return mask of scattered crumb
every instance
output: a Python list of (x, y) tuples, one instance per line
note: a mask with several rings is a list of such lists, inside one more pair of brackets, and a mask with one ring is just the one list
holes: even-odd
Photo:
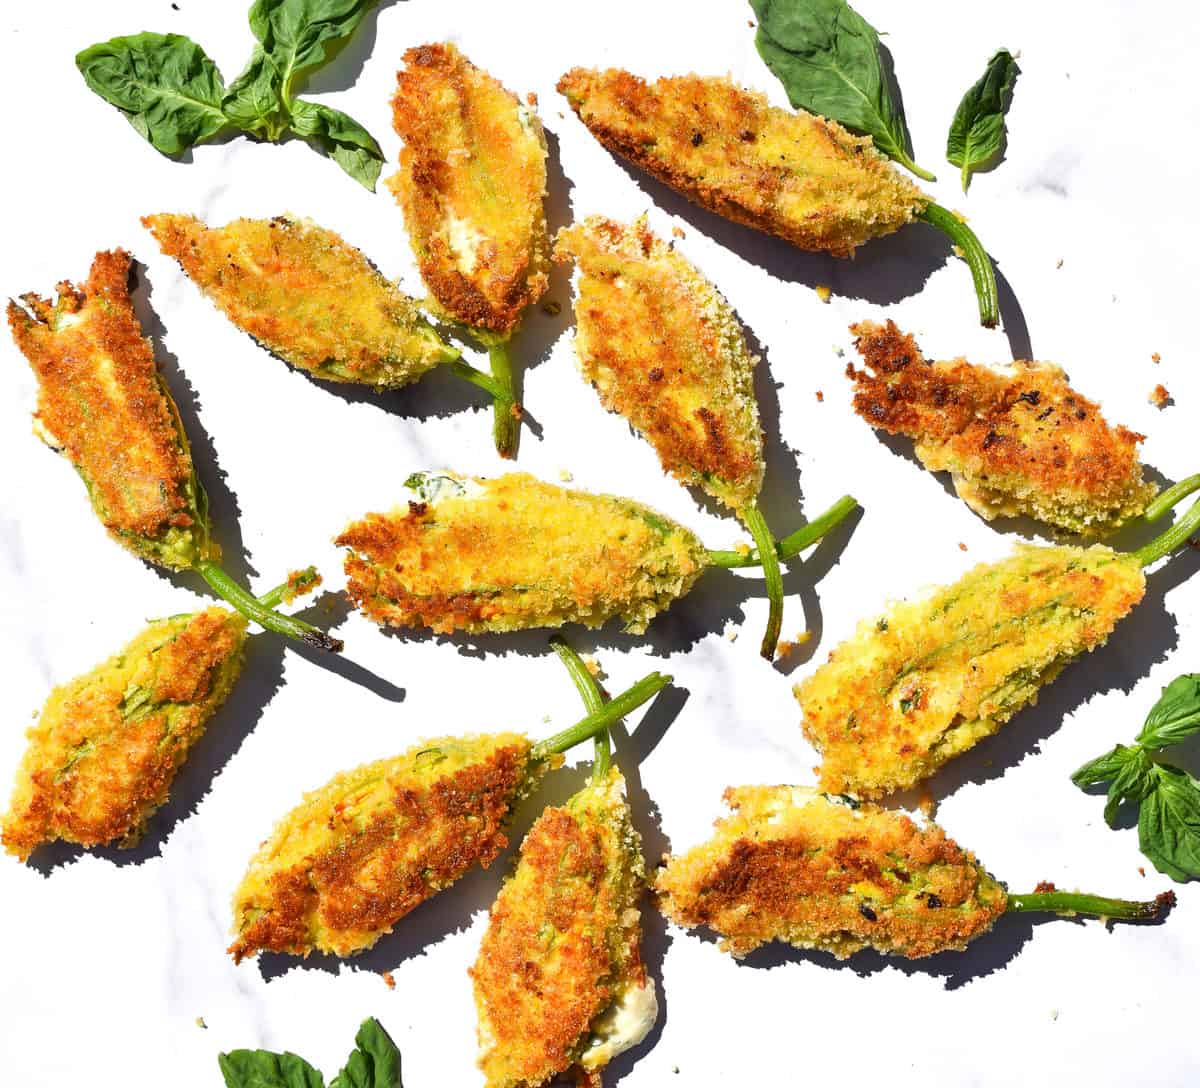
[(839, 358), (844, 357), (845, 351), (843, 347), (839, 346), (835, 346), (834, 349), (835, 355)]
[(736, 545), (734, 549), (739, 555), (748, 556), (752, 550), (749, 544), (743, 541), (741, 541)]
[(1059, 258), (1056, 263), (1056, 269), (1062, 269), (1064, 262), (1063, 258)]
[(815, 287), (815, 291), (819, 299), (824, 303), (829, 303), (832, 295), (832, 290), (828, 285), (820, 284)]
[(1151, 354), (1151, 359), (1154, 364), (1159, 364), (1161, 361), (1161, 356), (1159, 352), (1155, 352)]
[(551, 720), (551, 715), (547, 714), (542, 718), (543, 723), (549, 723)]
[[(753, 29), (755, 28), (755, 24), (752, 20), (748, 20), (747, 24), (749, 28)], [(677, 1066), (675, 1071), (678, 1071)]]
[(1143, 866), (1139, 866), (1137, 870), (1140, 876), (1145, 877), (1145, 870)]
[(196, 1026), (203, 1030), (207, 1030), (207, 1025), (205, 1019), (201, 1016), (197, 1016), (195, 1019)]
[(917, 807), (927, 819), (933, 819), (936, 814), (936, 802), (933, 796), (927, 788), (922, 788), (917, 799)]
[(672, 1074), (679, 1074), (680, 1068), (677, 1064), (672, 1067)]
[(678, 239), (684, 239), (686, 235), (683, 229), (677, 225), (673, 225), (671, 231), (673, 236)]
[(967, 545), (963, 542), (959, 542), (958, 545), (959, 549), (964, 552), (968, 551)]
[(523, 415), (523, 410), (521, 405), (514, 403), (510, 409), (510, 413), (514, 419), (521, 419)]
[(965, 253), (959, 245), (953, 244), (951, 248), (954, 255), (961, 259), (965, 259)]
[(732, 643), (737, 641), (739, 632), (733, 628), (729, 628), (725, 634), (725, 638)]
[(1171, 396), (1165, 386), (1160, 383), (1151, 392), (1148, 399), (1157, 408), (1162, 409), (1172, 403)]
[(1053, 882), (1043, 881), (1039, 881), (1034, 890), (1035, 893), (1051, 893), (1057, 890), (1056, 886)]
[(819, 403), (824, 401), (824, 396), (823, 391), (817, 390), (815, 394), (816, 399)]
[(1059, 1018), (1059, 1009), (1051, 1009), (1051, 1019), (1055, 1021)]
[(561, 482), (568, 483), (573, 482), (573, 474), (565, 468), (563, 468), (558, 471), (558, 476)]
[(556, 316), (562, 312), (562, 304), (556, 300), (547, 300), (541, 304), (542, 311), (549, 316)]
[(556, 115), (561, 119), (565, 119), (564, 115), (561, 111)]
[(528, 106), (536, 108), (538, 104), (538, 98), (536, 92), (528, 92), (526, 96), (526, 102)]
[(396, 984), (393, 973), (390, 971), (384, 971), (380, 973), (383, 980), (389, 989), (394, 991)]
[(811, 641), (813, 634), (811, 630), (806, 629), (798, 633), (795, 637), (795, 643), (798, 645), (803, 645)]
[(595, 657), (590, 655), (580, 655), (588, 671), (594, 679), (602, 679), (605, 675), (601, 666)]

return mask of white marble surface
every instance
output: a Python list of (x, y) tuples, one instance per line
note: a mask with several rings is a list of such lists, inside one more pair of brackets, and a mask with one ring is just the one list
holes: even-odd
[[(643, 210), (726, 292), (766, 357), (758, 388), (771, 438), (767, 514), (783, 530), (850, 490), (864, 503), (863, 519), (790, 577), (786, 630), (818, 633), (789, 676), (754, 653), (766, 610), (754, 576), (713, 575), (640, 639), (572, 631), (621, 686), (654, 667), (673, 672), (679, 689), (631, 724), (624, 760), (650, 856), (703, 837), (727, 783), (810, 779), (813, 754), (802, 738), (790, 687), (882, 602), (1004, 553), (1014, 538), (978, 520), (940, 484), (852, 416), (844, 370), (850, 321), (886, 314), (916, 333), (929, 354), (1002, 362), (1020, 354), (1055, 360), (1115, 419), (1147, 434), (1144, 459), (1171, 480), (1194, 470), (1200, 386), (1192, 321), (1200, 270), (1194, 245), (1200, 162), (1183, 107), (1194, 98), (1192, 51), (1200, 21), (1178, 4), (1168, 26), (1136, 3), (1052, 4), (1027, 0), (975, 9), (943, 0), (906, 4), (907, 21), (881, 0), (861, 0), (860, 10), (890, 34), (919, 160), (942, 175), (932, 192), (968, 213), (1003, 273), (1004, 331), (980, 330), (966, 270), (923, 225), (866, 247), (852, 264), (816, 258), (710, 217), (615, 162), (567, 111), (553, 84), (573, 64), (619, 64), (643, 73), (722, 72), (783, 98), (754, 52), (745, 4), (610, 0), (602, 5), (414, 1), (384, 5), (312, 91), (364, 121), (395, 160), (388, 96), (404, 48), (447, 36), (514, 89), (537, 92), (552, 141), (552, 226), (593, 211), (629, 218)], [(295, 1049), (332, 1072), (363, 1016), (377, 1014), (403, 1049), (408, 1087), (475, 1085), (472, 1002), (467, 974), (504, 861), (421, 908), (367, 956), (351, 962), (268, 960), (236, 967), (226, 955), (229, 896), (253, 847), (306, 787), (430, 733), (514, 725), (537, 732), (577, 717), (576, 695), (541, 635), (475, 642), (388, 637), (354, 615), (341, 623), (346, 660), (317, 660), (256, 636), (241, 685), (178, 780), (174, 799), (136, 851), (46, 851), (30, 867), (0, 863), (0, 1082), (31, 1088), (69, 1083), (212, 1088), (218, 1050), (253, 1045)], [(193, 438), (231, 567), (265, 586), (299, 563), (318, 562), (334, 591), (343, 583), (331, 538), (349, 516), (391, 504), (411, 469), (448, 464), (484, 475), (499, 470), (479, 397), (442, 376), (395, 396), (341, 395), (287, 370), (220, 317), (152, 244), (137, 216), (153, 210), (189, 210), (215, 221), (294, 210), (343, 232), (414, 293), (420, 290), (397, 208), (383, 190), (373, 197), (302, 145), (258, 146), (241, 139), (199, 149), (186, 164), (162, 159), (82, 84), (71, 63), (77, 48), (117, 33), (153, 29), (193, 34), (232, 78), (248, 49), (243, 0), (4, 5), (0, 97), (7, 105), (0, 291), (5, 297), (84, 275), (95, 249), (124, 244), (147, 266), (139, 298)], [(1185, 886), (1169, 923), (1156, 929), (1009, 920), (967, 952), (912, 966), (769, 951), (740, 964), (648, 913), (646, 955), (665, 995), (660, 1028), (610, 1078), (634, 1086), (841, 1082), (856, 1075), (900, 1085), (1195, 1084), (1194, 974), (1200, 949), (1200, 889)], [(1150, 896), (1169, 882), (1143, 866), (1133, 832), (1112, 833), (1067, 776), (1084, 759), (1132, 735), (1164, 682), (1200, 665), (1200, 555), (1190, 552), (1153, 575), (1148, 598), (1109, 646), (1075, 667), (1030, 711), (933, 781), (942, 823), (1016, 889), (1044, 878), (1119, 895)], [(73, 472), (29, 434), (35, 383), (11, 344), (0, 368), (0, 706), (0, 776), (16, 768), (25, 725), (50, 688), (102, 659), (152, 617), (196, 604), (196, 581), (162, 577), (106, 539)], [(726, 547), (738, 534), (660, 472), (651, 451), (601, 408), (573, 371), (568, 284), (559, 272), (550, 290), (564, 314), (532, 313), (515, 352), (529, 364), (525, 398), (539, 430), (524, 437), (521, 468), (650, 501)], [(956, 100), (998, 45), (1022, 51), (1007, 160), (962, 198), (940, 151)], [(568, 795), (579, 777), (561, 772), (526, 810), (515, 840), (541, 803)], [(1178, 402), (1160, 413), (1146, 399), (1160, 380)], [(818, 302), (815, 284), (833, 285), (831, 304)]]

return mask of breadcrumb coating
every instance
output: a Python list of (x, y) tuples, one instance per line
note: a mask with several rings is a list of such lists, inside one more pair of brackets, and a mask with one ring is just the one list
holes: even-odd
[(406, 51), (393, 102), (394, 128), (404, 141), (399, 170), (387, 182), (400, 204), (420, 271), (438, 306), (450, 320), (503, 337), (513, 332), (525, 308), (540, 299), (548, 284), (548, 241), (544, 207), (546, 187), (546, 144), (541, 124), (534, 111), (487, 73), (475, 67), (452, 43), (428, 44)]
[(414, 382), (433, 367), (457, 358), (459, 353), (445, 344), (421, 315), (414, 300), (404, 294), (369, 262), (365, 255), (335, 233), (308, 220), (279, 216), (269, 219), (238, 219), (216, 229), (189, 215), (158, 214), (141, 219), (162, 248), (233, 323), (282, 360), (320, 379), (395, 388)]
[(958, 360), (933, 363), (923, 358), (915, 341), (889, 320), (885, 326), (866, 321), (851, 327), (868, 370), (846, 369), (856, 384), (855, 411), (874, 428), (915, 439), (915, 453), (931, 472), (950, 470), (957, 494), (974, 510), (988, 520), (1000, 515), (1027, 515), (1070, 533), (1104, 535), (1142, 513), (1158, 488), (1144, 479), (1137, 449), (1144, 436), (1106, 422), (1096, 404), (1072, 390), (1059, 366), (1021, 361), (1002, 371)]
[(392, 626), (427, 627), (439, 633), (507, 631), (577, 622), (594, 627), (619, 616), (628, 631), (640, 633), (657, 613), (688, 591), (707, 565), (707, 553), (700, 541), (682, 525), (632, 500), (568, 489), (517, 472), (489, 480), (444, 475), (430, 478), (444, 483), (437, 497), (388, 514), (372, 513), (348, 526), (334, 542), (349, 549), (345, 562), (349, 597), (372, 621)]
[(1009, 559), (976, 566), (955, 583), (918, 600), (895, 602), (881, 618), (863, 621), (854, 636), (832, 651), (827, 662), (794, 690), (802, 708), (804, 734), (823, 755), (819, 785), (828, 792), (874, 797), (913, 785), (1000, 728), (1020, 709), (1035, 702), (1041, 686), (1051, 681), (1075, 658), (1104, 644), (1115, 626), (1143, 597), (1146, 579), (1136, 558), (1096, 544), (1089, 548), (1019, 546)]
[(209, 538), (206, 497), (195, 476), (189, 447), (174, 402), (158, 370), (151, 345), (143, 335), (130, 295), (131, 256), (121, 249), (96, 253), (86, 284), (58, 283), (56, 303), (31, 292), (8, 304), (7, 317), (15, 341), (27, 359), (39, 382), (38, 406), (34, 418), (35, 433), (69, 460), (85, 482), (94, 511), (115, 539), (143, 559), (174, 569), (188, 569), (200, 561), (220, 558), (218, 545)]
[(28, 730), (28, 746), (18, 770), (14, 791), (1, 827), (4, 849), (25, 861), (38, 846), (57, 840), (91, 847), (114, 842), (130, 847), (140, 838), (151, 815), (166, 801), (174, 777), (240, 673), (247, 620), (215, 606), (202, 612), (154, 621), (115, 656), (81, 676), (54, 689), (35, 724)]
[(581, 373), (596, 389), (605, 408), (624, 416), (654, 447), (665, 470), (686, 485), (698, 487), (737, 512), (755, 502), (764, 479), (763, 438), (753, 386), (753, 368), (758, 360), (750, 352), (731, 306), (695, 267), (649, 230), (644, 216), (628, 226), (597, 216), (559, 232), (555, 242), (555, 260), (577, 262), (580, 273), (575, 309), (577, 326), (575, 342)]
[(968, 942), (988, 931), (1007, 906), (1006, 890), (934, 823), (920, 828), (904, 814), (817, 793), (809, 788), (789, 786), (749, 786), (727, 789), (723, 797), (734, 813), (716, 822), (715, 836), (684, 854), (670, 858), (654, 880), (660, 906), (668, 918), (684, 927), (707, 926), (721, 936), (720, 948), (740, 957), (776, 939), (804, 949), (822, 949), (841, 959), (866, 948), (911, 959), (964, 948)]
[(370, 947), (416, 906), (459, 879), (477, 864), (486, 868), (508, 844), (504, 830), (514, 805), (531, 790), (543, 772), (562, 760), (535, 760), (531, 741), (516, 733), (501, 733), (474, 737), (445, 737), (424, 741), (396, 757), (373, 762), (339, 774), (324, 786), (305, 795), (300, 804), (283, 818), (255, 855), (233, 899), (235, 940), (228, 949), (236, 961), (264, 950), (304, 955), (316, 950), (344, 957)]
[[(640, 958), (641, 919), (638, 904), (645, 877), (640, 838), (632, 826), (621, 775), (613, 769), (604, 782), (587, 786), (562, 807), (546, 808), (525, 837), (516, 869), (498, 895), (472, 972), (478, 1020), (479, 1062), (489, 1088), (534, 1088), (577, 1064), (590, 1073), (605, 1065), (612, 1051), (588, 1045), (596, 1039), (592, 1027), (627, 990), (653, 988)], [(650, 1024), (641, 1023), (643, 1037)]]
[(737, 87), (727, 79), (693, 75), (661, 78), (652, 84), (626, 71), (574, 68), (561, 78), (557, 87), (592, 134), (612, 152), (621, 155), (700, 206), (742, 224), (782, 237), (802, 249), (848, 257), (865, 241), (891, 233), (912, 220), (929, 199), (875, 149), (870, 138), (857, 138), (835, 123), (799, 110), (794, 113), (770, 106), (764, 95)]

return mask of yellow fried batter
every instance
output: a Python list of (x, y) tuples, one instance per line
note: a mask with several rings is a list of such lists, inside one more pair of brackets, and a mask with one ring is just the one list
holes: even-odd
[(555, 242), (555, 260), (576, 260), (580, 270), (576, 315), (576, 348), (583, 376), (595, 386), (605, 407), (624, 416), (654, 447), (665, 469), (686, 485), (697, 486), (737, 512), (755, 502), (763, 481), (762, 433), (753, 387), (753, 368), (757, 360), (747, 349), (743, 333), (728, 302), (691, 264), (648, 230), (644, 216), (629, 227), (598, 216), (560, 232)]
[(786, 239), (802, 249), (849, 257), (861, 243), (890, 233), (912, 220), (929, 199), (874, 149), (871, 139), (854, 137), (837, 124), (801, 111), (791, 113), (769, 105), (764, 95), (739, 88), (726, 79), (695, 76), (663, 77), (652, 84), (617, 68), (604, 71), (575, 68), (561, 78), (557, 87), (593, 135), (612, 152), (620, 154), (696, 203), (727, 218)]
[(228, 949), (237, 961), (263, 950), (306, 955), (313, 950), (346, 956), (371, 946), (413, 908), (459, 879), (476, 864), (486, 867), (508, 845), (504, 829), (512, 808), (561, 757), (538, 759), (528, 738), (513, 732), (467, 738), (449, 737), (427, 740), (399, 755), (340, 773), (324, 786), (305, 795), (300, 804), (283, 818), (257, 852), (233, 898), (235, 940)]
[(25, 308), (10, 300), (6, 313), (13, 336), (39, 381), (38, 409), (34, 417), (35, 432), (70, 461), (83, 479), (96, 514), (116, 539), (143, 559), (175, 569), (185, 569), (207, 559), (219, 559), (219, 547), (208, 536), (205, 495), (194, 474), (190, 451), (175, 405), (159, 373), (150, 344), (142, 335), (129, 292), (131, 258), (123, 249), (97, 253), (84, 286), (60, 282), (57, 303), (32, 293), (21, 296)]
[(480, 1065), (489, 1088), (535, 1088), (577, 1064), (586, 1074), (595, 1074), (617, 1054), (642, 1041), (658, 1014), (653, 981), (647, 976), (640, 957), (641, 920), (638, 905), (645, 877), (640, 838), (632, 826), (621, 774), (613, 769), (602, 782), (587, 786), (562, 807), (545, 809), (524, 840), (517, 868), (496, 899), (472, 974), (479, 1023)]
[(1137, 449), (1144, 436), (1106, 423), (1096, 404), (1072, 390), (1060, 368), (1051, 364), (1018, 362), (1004, 372), (958, 360), (932, 363), (922, 357), (914, 339), (889, 322), (884, 326), (866, 322), (851, 327), (869, 371), (846, 370), (857, 385), (854, 408), (871, 426), (916, 439), (915, 453), (930, 471), (950, 470), (958, 495), (983, 518), (1024, 514), (1074, 533), (1107, 534), (1141, 513), (1158, 489), (1143, 478)]
[(387, 183), (400, 203), (420, 271), (438, 306), (451, 320), (504, 337), (514, 331), (524, 309), (543, 295), (548, 283), (548, 241), (543, 202), (546, 188), (546, 147), (542, 127), (535, 113), (487, 73), (475, 67), (450, 43), (425, 45), (406, 51), (393, 104), (395, 130), (404, 141), (399, 170)]
[(1019, 546), (1011, 557), (996, 563), (980, 564), (955, 583), (917, 601), (896, 603), (880, 618), (863, 622), (854, 636), (832, 651), (827, 662), (794, 690), (804, 712), (804, 733), (823, 755), (819, 784), (828, 792), (873, 797), (913, 785), (997, 730), (1021, 708), (1036, 701), (1039, 688), (1054, 679), (1074, 658), (1103, 644), (1118, 622), (1142, 599), (1146, 581), (1137, 558), (1097, 545), (1088, 548)]
[(851, 804), (799, 786), (751, 786), (727, 789), (724, 796), (734, 814), (716, 822), (716, 833), (709, 841), (667, 861), (654, 883), (665, 916), (685, 927), (707, 926), (722, 936), (721, 948), (739, 957), (775, 939), (802, 948), (824, 949), (840, 959), (866, 948), (914, 959), (949, 950), (962, 950), (969, 941), (989, 930), (1008, 905), (1006, 891), (975, 860), (933, 823), (921, 828), (905, 815), (868, 804)]
[(487, 481), (446, 474), (418, 474), (409, 480), (424, 500), (388, 514), (373, 513), (349, 525), (335, 541), (350, 550), (345, 561), (349, 597), (377, 624), (428, 627), (440, 633), (498, 631), (558, 626), (571, 621), (594, 627), (619, 616), (629, 631), (642, 632), (651, 618), (689, 590), (705, 568), (708, 554), (698, 539), (683, 526), (633, 500), (566, 489), (518, 472)]
[(208, 720), (225, 699), (240, 671), (247, 623), (240, 615), (215, 607), (199, 613), (154, 621), (116, 656), (52, 692), (34, 726), (28, 732), (29, 745), (20, 765), (10, 806), (1, 826), (4, 849), (24, 860), (41, 844), (61, 840), (89, 847), (117, 841), (125, 847), (137, 841), (154, 811), (165, 803), (174, 776), (204, 732)]
[(152, 232), (164, 253), (178, 260), (185, 272), (231, 321), (280, 358), (320, 379), (394, 388), (413, 382), (434, 366), (458, 358), (458, 352), (444, 343), (420, 314), (416, 303), (389, 281), (362, 254), (335, 233), (307, 220), (281, 216), (270, 219), (239, 219), (217, 229), (189, 215), (159, 214), (143, 217), (142, 222)]

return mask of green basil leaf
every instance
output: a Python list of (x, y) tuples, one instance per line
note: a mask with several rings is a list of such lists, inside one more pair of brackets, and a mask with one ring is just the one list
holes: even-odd
[(878, 34), (845, 0), (749, 0), (759, 23), (755, 41), (759, 54), (784, 87), (792, 106), (827, 117), (857, 132), (871, 136), (879, 150), (925, 180), (935, 180), (932, 175), (917, 166), (909, 154), (911, 142), (899, 100), (893, 98), (882, 64)]
[(1142, 802), (1139, 819), (1139, 847), (1159, 871), (1180, 882), (1200, 876), (1200, 783), (1179, 768), (1160, 764), (1155, 767), (1157, 786)]
[(1134, 749), (1118, 744), (1113, 750), (1082, 765), (1071, 777), (1072, 782), (1081, 788), (1086, 788), (1115, 778), (1134, 754)]
[(365, 128), (345, 113), (322, 104), (296, 99), (292, 105), (292, 130), (312, 140), (321, 150), (341, 166), (343, 170), (369, 190), (374, 191), (383, 163), (383, 154), (378, 144)]
[(1148, 748), (1156, 749), (1173, 745), (1200, 731), (1200, 674), (1186, 674), (1177, 678), (1164, 688), (1161, 697), (1149, 713), (1136, 741)]
[(95, 44), (79, 52), (74, 61), (90, 89), (123, 112), (134, 128), (160, 152), (174, 156), (211, 137), (228, 123), (222, 108), (224, 85), (220, 71), (200, 46), (185, 36), (147, 32)]
[(290, 104), (293, 86), (297, 77), (304, 71), (321, 65), (328, 59), (330, 50), (347, 40), (377, 0), (255, 0), (249, 11), (250, 26), (264, 53), (273, 59), (282, 76), (281, 91), (284, 102)]
[(400, 1053), (387, 1033), (375, 1018), (370, 1018), (362, 1023), (355, 1037), (356, 1048), (349, 1057), (346, 1064), (330, 1084), (330, 1088), (402, 1088)]
[(957, 109), (948, 134), (946, 155), (950, 163), (961, 168), (962, 188), (966, 192), (972, 172), (988, 165), (998, 156), (1002, 148), (1005, 134), (1005, 113), (1011, 100), (1011, 92), (1018, 68), (1012, 54), (1003, 49), (996, 52), (989, 61), (984, 74), (964, 95)]
[(223, 101), (223, 108), (231, 123), (246, 132), (263, 139), (275, 141), (288, 129), (291, 115), (282, 95), (283, 76), (275, 61), (260, 48), (256, 47), (248, 65), (230, 85)]
[(1105, 821), (1111, 828), (1115, 824), (1117, 813), (1122, 804), (1129, 802), (1136, 803), (1141, 801), (1155, 789), (1154, 767), (1145, 752), (1138, 748), (1128, 750), (1132, 753), (1120, 768), (1110, 785), (1104, 812)]
[(289, 1052), (278, 1054), (264, 1050), (250, 1050), (242, 1049), (219, 1055), (218, 1061), (227, 1088), (324, 1088), (324, 1080), (321, 1074), (302, 1058)]

